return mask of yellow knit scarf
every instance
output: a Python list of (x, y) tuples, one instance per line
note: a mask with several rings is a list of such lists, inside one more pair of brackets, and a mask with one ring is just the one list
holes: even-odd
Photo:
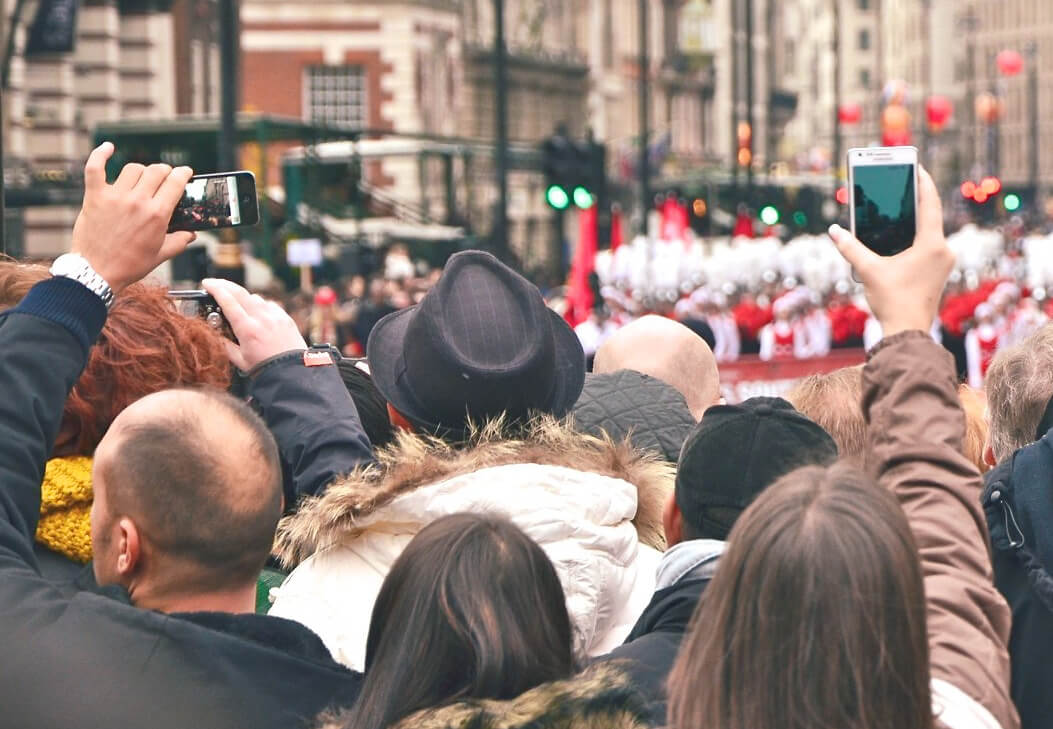
[(90, 528), (90, 514), (93, 498), (91, 475), (92, 469), (92, 459), (87, 457), (55, 458), (48, 461), (42, 485), (40, 517), (36, 534), (36, 542), (83, 565), (92, 559)]

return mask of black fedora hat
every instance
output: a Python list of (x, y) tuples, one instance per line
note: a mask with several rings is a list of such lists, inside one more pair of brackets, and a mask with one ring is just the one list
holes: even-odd
[(503, 413), (514, 421), (524, 421), (532, 410), (563, 417), (578, 399), (584, 383), (585, 359), (580, 341), (564, 320), (546, 306), (537, 287), (489, 254), (481, 251), (465, 251), (450, 257), (436, 286), (415, 306), (386, 316), (373, 328), (367, 344), (367, 356), (375, 385), (390, 404), (418, 428), (445, 436), (465, 434), (468, 420), (479, 423)]

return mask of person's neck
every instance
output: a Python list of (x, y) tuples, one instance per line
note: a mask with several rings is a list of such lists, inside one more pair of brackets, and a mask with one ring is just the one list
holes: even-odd
[(166, 614), (196, 612), (219, 612), (235, 614), (250, 614), (255, 612), (256, 600), (256, 587), (255, 584), (228, 591), (212, 591), (205, 593), (193, 593), (177, 594), (153, 592), (147, 589), (133, 589), (130, 593), (132, 603), (139, 608), (161, 612)]

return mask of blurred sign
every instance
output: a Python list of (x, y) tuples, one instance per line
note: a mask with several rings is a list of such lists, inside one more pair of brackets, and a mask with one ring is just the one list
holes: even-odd
[(322, 245), (320, 239), (290, 239), (287, 244), (287, 264), (292, 267), (312, 267), (321, 265), (323, 260)]
[(800, 380), (812, 374), (824, 374), (843, 368), (861, 364), (866, 360), (863, 349), (834, 349), (828, 356), (815, 358), (763, 361), (755, 356), (747, 355), (734, 362), (720, 363), (719, 370), (722, 395), (728, 404), (735, 404), (756, 396), (782, 397)]
[(713, 54), (719, 49), (720, 43), (719, 28), (717, 23), (713, 6), (713, 0), (690, 0), (680, 9), (678, 43), (680, 52), (686, 55), (708, 55)]
[(76, 31), (76, 19), (79, 0), (41, 0), (27, 39), (24, 53), (27, 57), (39, 54), (68, 53), (74, 51)]

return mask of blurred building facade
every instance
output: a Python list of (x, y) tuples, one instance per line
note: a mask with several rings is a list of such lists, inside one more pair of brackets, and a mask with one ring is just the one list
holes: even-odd
[[(925, 137), (924, 99), (931, 94), (947, 95), (955, 102), (955, 116), (945, 133), (925, 139), (935, 150), (929, 154), (944, 166), (951, 181), (988, 174), (999, 174), (1007, 185), (1019, 187), (1029, 183), (1031, 161), (1037, 150), (1040, 180), (1053, 178), (1053, 155), (1043, 153), (1053, 142), (1053, 4), (1045, 0), (1006, 0), (996, 3), (984, 3), (973, 0), (884, 0), (887, 6), (882, 17), (887, 40), (886, 69), (889, 78), (902, 78), (916, 89), (913, 100), (917, 132)], [(992, 93), (999, 97), (1002, 109), (1001, 122), (993, 129), (977, 117), (976, 98)], [(1020, 74), (1007, 78), (1000, 75), (995, 57), (1005, 49), (1023, 54), (1026, 65)], [(1038, 139), (1031, 139), (1029, 73), (1032, 63), (1038, 71)], [(996, 132), (998, 141), (992, 145), (991, 134)]]
[[(412, 135), (439, 135), (492, 144), (496, 131), (493, 58), (494, 26), (493, 3), (488, 0), (423, 0), (395, 4), (381, 1), (348, 3), (338, 0), (291, 3), (271, 0), (244, 0), (242, 6), (243, 108), (347, 126), (373, 132)], [(508, 49), (508, 135), (514, 145), (531, 148), (562, 121), (575, 136), (585, 134), (588, 71), (579, 40), (581, 19), (565, 3), (507, 0), (506, 5), (506, 42)], [(488, 230), (496, 197), (492, 151), (459, 158), (452, 171), (422, 164), (417, 154), (393, 155), (367, 165), (363, 173), (367, 184), (414, 203), (438, 220), (449, 218), (439, 176), (452, 172), (459, 195), (455, 203), (477, 230)], [(510, 239), (522, 254), (533, 241), (548, 233), (540, 175), (514, 167), (510, 174)], [(276, 176), (280, 148), (276, 149), (268, 163)]]
[[(8, 196), (37, 201), (49, 199), (67, 202), (79, 200), (80, 170), (91, 147), (95, 124), (104, 120), (168, 118), (176, 114), (217, 109), (218, 97), (212, 74), (216, 73), (214, 27), (215, 3), (210, 0), (84, 0), (77, 11), (74, 52), (25, 56), (27, 36), (36, 14), (37, 3), (28, 3), (15, 30), (15, 48), (3, 104), (5, 165), (12, 188)], [(19, 218), (12, 231), (21, 238), (22, 254), (39, 257), (54, 256), (68, 249), (70, 232), (78, 204), (48, 204), (17, 208), (10, 213)], [(0, 0), (6, 18), (10, 19), (17, 0)]]
[[(879, 0), (785, 0), (781, 4), (781, 70), (784, 85), (798, 95), (797, 113), (788, 124), (779, 148), (779, 159), (792, 162), (797, 169), (815, 172), (837, 171), (848, 148), (872, 143), (880, 137), (879, 124), (881, 108), (881, 36)], [(858, 121), (850, 125), (839, 125), (837, 110), (842, 105), (858, 105), (862, 115)], [(840, 160), (834, 160), (837, 132), (840, 131)]]

